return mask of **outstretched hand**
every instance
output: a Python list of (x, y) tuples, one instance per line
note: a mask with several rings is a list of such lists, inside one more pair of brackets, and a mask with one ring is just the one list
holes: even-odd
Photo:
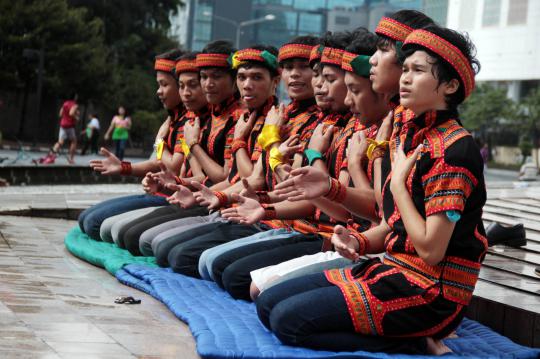
[(217, 196), (209, 188), (202, 184), (192, 180), (191, 184), (194, 188), (198, 190), (198, 191), (194, 193), (195, 200), (202, 206), (206, 206), (210, 210), (214, 210), (219, 208), (220, 202)]
[(265, 211), (259, 202), (251, 198), (248, 198), (238, 194), (232, 194), (232, 200), (238, 203), (238, 205), (234, 207), (228, 208), (221, 211), (221, 216), (233, 222), (244, 224), (253, 224), (263, 219), (265, 215)]
[(101, 155), (105, 157), (104, 159), (91, 160), (89, 163), (94, 171), (99, 172), (103, 175), (116, 175), (120, 174), (121, 170), (121, 160), (105, 148), (103, 146), (100, 150)]
[(317, 168), (310, 166), (305, 166), (291, 171), (288, 179), (278, 184), (275, 188), (274, 193), (280, 197), (290, 201), (311, 200), (325, 195), (329, 190), (329, 177), (327, 173)]
[(171, 204), (176, 204), (183, 208), (189, 208), (197, 204), (196, 200), (193, 193), (186, 187), (181, 185), (173, 184), (167, 184), (166, 187), (170, 190), (175, 192), (171, 195), (165, 199)]
[(336, 225), (334, 228), (334, 232), (332, 236), (331, 241), (333, 245), (335, 250), (342, 256), (351, 260), (355, 261), (361, 258), (357, 252), (358, 248), (357, 249), (358, 244), (357, 241), (352, 238), (348, 229), (340, 225)]

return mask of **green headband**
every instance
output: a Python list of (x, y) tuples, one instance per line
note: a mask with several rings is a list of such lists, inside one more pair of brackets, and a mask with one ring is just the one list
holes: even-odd
[(369, 62), (370, 56), (364, 55), (359, 55), (354, 58), (354, 59), (350, 61), (350, 65), (354, 72), (356, 74), (363, 77), (368, 77), (369, 79), (370, 73), (371, 65)]

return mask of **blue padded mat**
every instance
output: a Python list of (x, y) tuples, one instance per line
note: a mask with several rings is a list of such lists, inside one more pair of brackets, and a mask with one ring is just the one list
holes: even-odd
[[(142, 265), (130, 264), (117, 272), (116, 276), (120, 282), (148, 293), (165, 304), (177, 317), (188, 324), (196, 340), (198, 353), (205, 358), (241, 358), (245, 359), (272, 358), (289, 359), (312, 358), (439, 358), (428, 356), (392, 355), (381, 353), (357, 352), (344, 352), (338, 353), (312, 350), (303, 348), (285, 346), (259, 322), (253, 303), (233, 299), (213, 282), (193, 278), (174, 273), (169, 269), (153, 268)], [(473, 358), (540, 358), (540, 350), (528, 348), (517, 344), (474, 321), (465, 319), (457, 331), (459, 338), (445, 340), (446, 344), (454, 351), (455, 355), (445, 355), (444, 358), (468, 357)]]

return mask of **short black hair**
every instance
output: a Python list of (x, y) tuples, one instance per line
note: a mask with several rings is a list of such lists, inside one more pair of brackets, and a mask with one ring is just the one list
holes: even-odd
[(185, 52), (181, 49), (175, 48), (177, 49), (172, 49), (165, 52), (157, 55), (155, 56), (155, 60), (159, 59), (163, 59), (177, 61)]
[[(217, 40), (207, 44), (201, 51), (201, 53), (212, 53), (229, 55), (233, 54), (237, 50), (230, 41), (226, 40)], [(227, 71), (233, 78), (233, 80), (236, 75), (236, 71), (229, 67)]]
[[(412, 28), (413, 29), (422, 29), (435, 23), (430, 17), (423, 13), (419, 11), (405, 9), (407, 10), (401, 10), (394, 13), (388, 17)], [(377, 47), (385, 47), (391, 44), (395, 44), (396, 41), (393, 39), (384, 35), (377, 34), (378, 38)]]
[(345, 49), (347, 51), (359, 55), (365, 55), (370, 56), (374, 54), (376, 50), (377, 40), (377, 36), (365, 28), (359, 27), (352, 31), (352, 38), (350, 42)]
[(183, 55), (178, 58), (178, 60), (195, 60), (196, 58), (196, 56), (201, 52), (195, 51), (190, 51), (192, 52), (187, 52), (183, 54)]
[[(347, 31), (342, 32), (327, 32), (323, 35), (322, 40), (322, 46), (327, 47), (338, 49), (345, 50), (347, 46), (352, 40), (352, 33)], [(335, 65), (331, 64), (328, 66), (332, 66), (341, 68), (341, 65)], [(316, 62), (314, 61), (311, 65), (314, 70)], [(320, 70), (328, 64), (321, 64)]]
[[(273, 78), (279, 75), (279, 72), (277, 68), (271, 68), (268, 64), (258, 61), (250, 61), (248, 60), (238, 67), (249, 69), (253, 66), (257, 66), (262, 67), (266, 69), (270, 72), (270, 76)], [(249, 48), (262, 51), (266, 51), (273, 55), (277, 58), (278, 54), (278, 50), (276, 47), (259, 44), (255, 44), (248, 47)]]
[[(465, 97), (465, 89), (463, 81), (454, 67), (439, 55), (424, 47), (416, 44), (408, 44), (404, 46), (402, 53), (402, 62), (406, 57), (411, 56), (414, 52), (419, 50), (424, 51), (430, 55), (435, 61), (432, 68), (432, 73), (437, 80), (439, 85), (455, 79), (459, 80), (460, 86), (456, 92), (446, 97), (446, 102), (449, 109), (456, 109), (458, 105), (464, 101)], [(474, 73), (477, 74), (480, 70), (480, 63), (476, 58), (476, 48), (467, 35), (450, 29), (441, 27), (436, 25), (432, 25), (423, 29), (442, 38), (458, 48), (461, 53), (465, 56)]]

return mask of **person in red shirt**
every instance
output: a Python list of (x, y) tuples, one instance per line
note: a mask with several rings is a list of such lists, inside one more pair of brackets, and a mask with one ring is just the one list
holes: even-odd
[(59, 112), (60, 120), (60, 127), (58, 140), (54, 145), (48, 157), (43, 163), (53, 163), (56, 157), (58, 152), (67, 138), (70, 142), (68, 161), (70, 164), (74, 164), (74, 157), (77, 146), (77, 135), (75, 131), (75, 127), (80, 114), (77, 102), (78, 97), (76, 93), (68, 99), (64, 102)]

